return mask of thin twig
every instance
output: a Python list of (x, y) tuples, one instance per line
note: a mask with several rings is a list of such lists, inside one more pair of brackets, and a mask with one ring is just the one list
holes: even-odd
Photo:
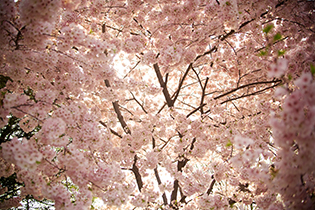
[(147, 115), (148, 113), (144, 108), (142, 104), (135, 98), (134, 94), (130, 91), (129, 91), (133, 97), (133, 100), (137, 101), (136, 102), (142, 109)]
[(280, 80), (273, 80), (271, 81), (263, 81), (251, 83), (244, 85), (240, 86), (229, 91), (225, 93), (215, 97), (212, 99), (216, 100), (220, 98), (230, 94), (234, 92), (243, 88), (244, 88), (255, 85), (264, 84), (275, 83), (279, 83), (282, 81)]
[(250, 96), (252, 96), (265, 91), (266, 90), (273, 88), (281, 84), (282, 83), (278, 83), (274, 85), (263, 89), (252, 93), (248, 94), (233, 98), (226, 100), (220, 103), (221, 104), (223, 104), (234, 100), (238, 100), (238, 99)]
[(185, 79), (188, 74), (189, 71), (192, 67), (192, 63), (190, 63), (184, 74), (179, 83), (177, 90), (174, 92), (176, 93), (172, 101), (173, 101), (173, 105), (174, 105), (177, 98), (182, 87), (183, 83)]
[[(109, 128), (110, 132), (115, 135), (119, 137), (120, 138), (122, 138), (122, 136), (118, 133), (112, 129), (110, 128)], [(100, 121), (99, 122), (100, 124), (107, 128), (108, 128), (108, 127), (104, 122)]]

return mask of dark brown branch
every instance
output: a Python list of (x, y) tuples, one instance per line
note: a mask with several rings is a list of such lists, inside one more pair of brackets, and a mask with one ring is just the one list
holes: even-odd
[(108, 25), (104, 25), (107, 27), (111, 29), (116, 30), (121, 33), (123, 31), (120, 29), (118, 29), (114, 27)]
[[(131, 132), (123, 118), (120, 111), (118, 101), (114, 101), (116, 102), (112, 102), (113, 106), (119, 120), (119, 121), (125, 132), (125, 133), (130, 134), (131, 134)], [(141, 175), (137, 166), (136, 167), (137, 157), (135, 154), (134, 158), (134, 162), (131, 170), (132, 170), (135, 175), (135, 176), (139, 191), (141, 192), (142, 186), (143, 188), (143, 183)], [(110, 84), (108, 80), (105, 80), (105, 84), (107, 88), (110, 88)]]
[(274, 7), (277, 8), (284, 4), (286, 1), (281, 1)]
[(208, 196), (210, 193), (211, 193), (214, 186), (216, 180), (214, 179), (213, 179), (207, 191)]
[[(114, 101), (116, 102), (112, 102), (115, 112), (120, 123), (125, 132), (125, 133), (130, 134), (131, 134), (131, 132), (127, 126), (127, 125), (120, 111), (118, 101)], [(106, 88), (107, 86), (109, 89), (110, 85), (109, 82), (110, 81), (106, 80), (105, 81)]]
[(131, 134), (131, 132), (127, 126), (127, 125), (122, 115), (121, 114), (119, 107), (118, 101), (114, 101), (116, 102), (112, 102), (114, 109), (117, 115), (117, 117), (121, 125), (125, 132), (125, 133), (130, 134)]
[(225, 41), (232, 49), (235, 55), (237, 56), (237, 53), (232, 45), (226, 40)]
[[(110, 132), (115, 135), (119, 137), (120, 138), (122, 138), (122, 136), (115, 131), (110, 128), (109, 128)], [(108, 128), (108, 127), (104, 122), (100, 121), (99, 122), (100, 124), (107, 128)]]
[(139, 170), (137, 166), (136, 165), (137, 157), (135, 154), (134, 159), (134, 161), (132, 169), (131, 169), (135, 175), (136, 180), (138, 187), (138, 188), (141, 193), (141, 190), (143, 186), (143, 184), (141, 176), (139, 172)]
[[(185, 74), (182, 78), (179, 84), (180, 89), (179, 87), (172, 95), (171, 98), (173, 98), (173, 102), (174, 104), (177, 99), (179, 92), (178, 90), (188, 87), (197, 83), (198, 82), (194, 82), (186, 85), (183, 85), (183, 82), (185, 78), (188, 74), (188, 69), (187, 69)], [(166, 102), (165, 102), (162, 107), (161, 107), (157, 113), (158, 114), (164, 109), (167, 104)], [(188, 106), (190, 105), (184, 103), (184, 102), (181, 101), (181, 102)], [(202, 81), (205, 79), (201, 80)], [(190, 107), (192, 107), (191, 105)], [(194, 106), (193, 108), (195, 108)]]
[(212, 92), (204, 94), (207, 95), (211, 95), (211, 94), (223, 92), (224, 91), (214, 91)]
[(168, 107), (172, 107), (173, 106), (173, 102), (167, 89), (166, 83), (164, 81), (158, 65), (157, 63), (153, 65), (155, 71), (159, 81), (160, 85), (163, 89), (163, 93), (167, 103)]
[(214, 100), (216, 100), (220, 98), (230, 94), (234, 92), (243, 88), (244, 88), (255, 85), (264, 84), (275, 83), (279, 83), (282, 81), (280, 80), (273, 80), (271, 81), (264, 81), (256, 82), (240, 86), (229, 91), (225, 93), (218, 96), (214, 97)]
[(124, 79), (137, 67), (140, 62), (140, 60), (134, 65), (136, 66), (133, 66), (130, 70), (124, 77)]
[(230, 36), (235, 33), (235, 30), (231, 30), (230, 32), (224, 35), (219, 36), (219, 38), (222, 42), (223, 41)]
[[(12, 41), (14, 41), (16, 47), (15, 50), (18, 50), (20, 45), (18, 44), (19, 40), (23, 39), (23, 36), (21, 31), (26, 28), (26, 25), (22, 27), (20, 28), (22, 29), (17, 28), (12, 22), (7, 20), (3, 20), (2, 22), (1, 20), (1, 24), (2, 26), (3, 22), (7, 22), (8, 23), (18, 31), (17, 35), (16, 35), (15, 39), (13, 38), (12, 37)], [(8, 33), (9, 35), (13, 34), (11, 32), (5, 29)]]
[(250, 20), (245, 22), (240, 25), (239, 29), (243, 28), (244, 27), (248, 24), (255, 20), (256, 19), (252, 19)]
[(206, 88), (209, 78), (210, 77), (207, 77), (204, 85), (202, 88), (202, 95), (200, 103), (200, 109), (202, 115), (204, 112), (203, 110), (204, 100)]
[(240, 69), (239, 72), (239, 78), (237, 83), (237, 87), (239, 87), (239, 84), (241, 80), (242, 79), (247, 76), (260, 71), (263, 69), (257, 69), (255, 70), (254, 70), (250, 72), (246, 73), (241, 76), (240, 75)]
[[(177, 194), (179, 186), (179, 184), (177, 178), (174, 182), (174, 186), (173, 190), (171, 194), (171, 203), (177, 199)], [(177, 170), (181, 172), (182, 172), (182, 168), (185, 167), (185, 166), (189, 160), (190, 159), (188, 159), (184, 157), (184, 159), (183, 160), (179, 160), (177, 164)]]
[(272, 86), (270, 86), (261, 90), (248, 94), (233, 98), (226, 100), (220, 103), (221, 104), (223, 104), (231, 101), (240, 99), (241, 98), (252, 96), (265, 91), (266, 90), (273, 88), (281, 84), (281, 82), (278, 83)]
[(194, 62), (198, 60), (200, 58), (208, 54), (210, 54), (216, 50), (217, 50), (217, 47), (215, 46), (213, 47), (209, 50), (205, 52), (201, 55), (199, 55), (195, 58)]
[(48, 160), (46, 159), (48, 158), (43, 158), (44, 160), (54, 167), (60, 171), (67, 171), (65, 169), (61, 168), (60, 168), (55, 164), (54, 164)]
[(130, 92), (133, 97), (133, 98), (136, 102), (142, 109), (146, 114), (148, 114), (146, 110), (144, 108), (142, 104), (135, 98), (134, 94), (130, 91)]
[(118, 105), (119, 107), (127, 112), (131, 115), (134, 116), (134, 114), (128, 109), (124, 107), (119, 104)]
[[(155, 176), (159, 185), (163, 184), (162, 183), (157, 169), (157, 165), (156, 168), (154, 170)], [(163, 201), (164, 205), (167, 205), (167, 200), (165, 192), (164, 192), (162, 196)], [(156, 147), (155, 140), (152, 136), (152, 145), (153, 149)]]
[(193, 138), (193, 140), (190, 147), (190, 151), (192, 151), (194, 147), (194, 143), (196, 142), (196, 138)]
[(191, 67), (192, 69), (192, 63), (190, 63), (182, 78), (181, 77), (181, 82), (180, 80), (179, 85), (176, 92), (174, 93), (176, 93), (173, 99), (173, 105), (174, 105), (177, 98), (182, 87), (184, 81), (186, 77), (187, 76), (190, 69)]
[(167, 85), (169, 73), (166, 73), (165, 78), (165, 85)]
[(188, 118), (189, 117), (200, 109), (201, 109), (207, 104), (205, 103), (201, 105), (189, 113), (186, 117)]
[(189, 103), (187, 103), (181, 100), (178, 100), (178, 101), (187, 106), (195, 110), (196, 108), (198, 111), (198, 106), (197, 108), (192, 105)]
[(158, 150), (163, 150), (165, 148), (163, 147), (167, 147), (165, 146), (170, 142), (171, 138), (169, 138), (165, 143), (164, 141), (164, 145)]
[(203, 86), (200, 78), (198, 74), (194, 68), (192, 68), (193, 72), (196, 74), (199, 84), (201, 88), (202, 90), (203, 88)]
[(185, 200), (187, 197), (188, 196), (183, 195), (179, 202), (182, 203), (187, 203)]
[[(162, 183), (158, 172), (157, 167), (154, 169), (155, 176), (159, 185), (163, 184)], [(167, 205), (167, 200), (166, 195), (164, 192), (162, 196), (163, 200), (163, 204), (166, 205)]]
[(162, 111), (167, 104), (166, 102), (165, 102), (162, 107), (161, 107), (157, 113), (158, 114)]
[(171, 204), (172, 206), (172, 201), (175, 201), (177, 197), (177, 193), (179, 185), (178, 182), (177, 178), (174, 182), (174, 188), (171, 194)]
[(155, 139), (156, 138), (152, 137), (152, 148), (154, 149), (156, 146)]

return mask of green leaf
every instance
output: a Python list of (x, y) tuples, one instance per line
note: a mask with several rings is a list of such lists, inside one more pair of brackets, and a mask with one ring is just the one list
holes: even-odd
[(277, 33), (274, 37), (274, 41), (277, 41), (281, 39), (282, 37), (283, 36), (279, 33)]
[(233, 145), (231, 141), (230, 140), (229, 138), (227, 145), (226, 143), (226, 147), (232, 146)]
[(284, 55), (286, 51), (284, 50), (278, 50), (278, 56), (280, 56)]
[(259, 51), (258, 57), (259, 56), (265, 56), (269, 53), (268, 52), (267, 50), (263, 50)]
[(290, 74), (288, 74), (288, 78), (291, 82), (292, 78), (292, 75)]
[(263, 30), (264, 33), (268, 34), (274, 26), (273, 24), (270, 24), (266, 26)]
[(41, 162), (40, 161), (36, 161), (36, 164), (40, 164)]
[(275, 167), (274, 166), (270, 166), (270, 167), (269, 171), (272, 178), (273, 180), (275, 178), (279, 171), (280, 170), (275, 169)]
[(93, 196), (92, 199), (92, 203), (95, 202), (95, 201), (98, 197)]
[(315, 67), (311, 62), (310, 66), (312, 75), (314, 76), (315, 72)]

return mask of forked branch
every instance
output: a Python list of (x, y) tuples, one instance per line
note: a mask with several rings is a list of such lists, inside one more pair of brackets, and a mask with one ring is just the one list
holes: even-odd
[(163, 93), (167, 103), (168, 107), (172, 107), (173, 106), (173, 102), (168, 91), (166, 84), (166, 82), (164, 82), (162, 75), (159, 68), (158, 64), (157, 63), (153, 65), (155, 71), (158, 78), (158, 80), (160, 84), (160, 85), (163, 89)]
[[(114, 109), (117, 115), (117, 117), (119, 121), (125, 132), (125, 133), (130, 134), (131, 134), (131, 132), (129, 128), (128, 128), (126, 123), (120, 111), (118, 101), (114, 101), (116, 102), (112, 102)], [(137, 157), (135, 154), (134, 158), (134, 162), (131, 171), (133, 171), (133, 172), (135, 176), (139, 191), (141, 192), (142, 186), (143, 188), (143, 183), (141, 175), (137, 166), (136, 167)], [(110, 84), (108, 80), (105, 80), (105, 84), (109, 89), (110, 85)]]

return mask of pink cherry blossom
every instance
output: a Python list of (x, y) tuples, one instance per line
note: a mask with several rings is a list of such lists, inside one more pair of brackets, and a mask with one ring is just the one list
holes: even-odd
[[(55, 209), (94, 209), (100, 204), (103, 209), (314, 209), (314, 153), (315, 104), (314, 1), (302, 1), (185, 0), (118, 0), (114, 1), (94, 0), (25, 0), (21, 1), (7, 0), (0, 3), (0, 62), (0, 166), (1, 170), (0, 197), (0, 208), (35, 206), (43, 205), (43, 199), (48, 199)], [(18, 183), (10, 187), (13, 178)]]

